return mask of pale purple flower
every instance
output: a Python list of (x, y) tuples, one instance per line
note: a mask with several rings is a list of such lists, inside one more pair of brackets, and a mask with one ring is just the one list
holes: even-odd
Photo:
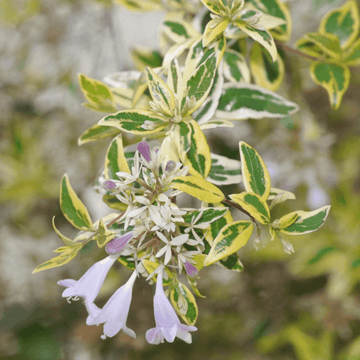
[(115, 182), (109, 180), (107, 181), (106, 181), (103, 183), (104, 187), (110, 190), (111, 189), (115, 189), (116, 187), (116, 186)]
[(86, 321), (86, 325), (98, 325), (104, 323), (104, 335), (100, 336), (104, 339), (107, 337), (112, 337), (122, 330), (131, 337), (135, 338), (136, 336), (135, 332), (127, 327), (126, 323), (131, 302), (133, 286), (137, 275), (135, 270), (128, 281), (114, 293), (101, 310), (100, 309), (95, 317), (91, 312)]
[(198, 330), (196, 327), (181, 324), (173, 308), (165, 294), (163, 288), (163, 281), (162, 272), (160, 272), (157, 277), (156, 292), (154, 298), (154, 311), (156, 327), (148, 330), (146, 333), (146, 338), (149, 343), (156, 344), (163, 343), (164, 339), (172, 344), (176, 336), (177, 337), (190, 344), (192, 340), (191, 334), (189, 332)]
[(72, 297), (75, 301), (80, 297), (84, 298), (87, 308), (94, 308), (89, 305), (93, 303), (98, 294), (107, 274), (111, 267), (120, 255), (110, 255), (104, 259), (94, 264), (79, 280), (67, 279), (58, 281), (57, 283), (62, 286), (66, 287), (62, 294), (62, 297), (66, 297), (69, 301)]
[(129, 242), (133, 237), (133, 235), (130, 231), (129, 233), (124, 234), (118, 238), (116, 238), (109, 242), (105, 247), (106, 252), (110, 255), (113, 254), (119, 253), (120, 251), (124, 249), (124, 248)]
[(138, 142), (137, 149), (148, 163), (149, 162), (151, 161), (150, 149), (148, 144), (144, 141), (139, 143)]
[(188, 261), (187, 260), (184, 264), (185, 269), (187, 273), (190, 277), (195, 277), (198, 273), (198, 272), (197, 268)]

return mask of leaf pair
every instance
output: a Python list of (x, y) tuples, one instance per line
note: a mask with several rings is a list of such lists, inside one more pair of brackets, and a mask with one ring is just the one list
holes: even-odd
[(321, 86), (327, 91), (331, 105), (334, 109), (338, 109), (341, 103), (344, 94), (349, 86), (350, 78), (350, 71), (348, 66), (355, 66), (360, 65), (360, 40), (356, 41), (359, 31), (359, 13), (357, 5), (354, 0), (348, 0), (344, 5), (327, 13), (321, 22), (318, 33), (308, 33), (295, 44), (299, 50), (308, 55), (320, 59), (311, 65), (310, 72), (313, 81)]

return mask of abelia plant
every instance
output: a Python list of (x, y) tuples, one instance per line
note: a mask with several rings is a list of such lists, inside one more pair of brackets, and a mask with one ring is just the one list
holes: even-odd
[[(82, 299), (88, 312), (87, 325), (103, 325), (103, 338), (115, 336), (121, 330), (135, 338), (135, 332), (126, 326), (135, 280), (141, 276), (156, 287), (154, 299), (155, 327), (147, 331), (146, 338), (149, 343), (173, 342), (176, 336), (190, 344), (198, 315), (198, 309), (194, 295), (202, 297), (196, 285), (204, 266), (217, 265), (239, 272), (244, 270), (238, 251), (252, 239), (256, 250), (263, 246), (262, 239), (268, 235), (272, 241), (279, 241), (287, 254), (294, 253), (294, 248), (289, 239), (293, 235), (302, 235), (318, 230), (326, 221), (330, 205), (310, 212), (299, 210), (276, 218), (272, 213), (273, 208), (296, 197), (291, 192), (273, 187), (266, 164), (254, 147), (239, 138), (239, 161), (212, 153), (206, 138), (206, 130), (233, 126), (232, 121), (238, 120), (288, 117), (299, 110), (296, 104), (275, 93), (283, 78), (284, 64), (277, 51), (277, 43), (284, 49), (290, 49), (281, 42), (288, 40), (291, 32), (291, 19), (287, 7), (279, 0), (126, 1), (117, 1), (129, 9), (144, 11), (162, 9), (168, 11), (160, 28), (160, 52), (135, 48), (132, 55), (138, 70), (109, 74), (103, 82), (79, 74), (80, 85), (87, 100), (86, 107), (107, 114), (78, 138), (79, 145), (111, 137), (102, 172), (96, 182), (95, 189), (113, 212), (93, 223), (85, 206), (75, 193), (66, 174), (61, 181), (60, 204), (65, 217), (80, 233), (72, 240), (60, 233), (53, 222), (54, 229), (65, 245), (54, 251), (60, 254), (37, 267), (36, 272), (63, 265), (71, 261), (88, 242), (93, 241), (109, 255), (96, 263), (78, 280), (61, 280), (57, 283), (66, 288), (62, 294), (68, 301)], [(339, 64), (340, 59), (347, 59), (347, 64), (358, 64), (357, 50), (358, 12), (354, 1), (350, 1), (342, 7), (329, 13), (322, 21), (320, 34), (308, 34), (298, 44), (300, 50), (317, 58), (312, 67), (315, 78), (329, 90), (331, 85), (331, 103), (338, 108), (342, 94), (338, 79), (347, 79), (344, 66)], [(128, 281), (116, 291), (101, 309), (94, 303), (111, 266), (125, 267), (132, 271)], [(185, 194), (198, 200), (198, 208), (179, 207), (177, 199)], [(239, 183), (243, 191), (225, 196), (220, 186)], [(247, 219), (234, 221), (230, 209), (242, 213)], [(190, 289), (178, 279), (181, 274), (186, 278)], [(343, 76), (335, 70), (344, 69)]]

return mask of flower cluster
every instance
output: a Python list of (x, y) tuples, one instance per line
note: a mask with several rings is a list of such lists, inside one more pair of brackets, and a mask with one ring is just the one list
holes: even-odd
[[(195, 256), (201, 254), (205, 248), (201, 230), (209, 227), (211, 220), (198, 223), (204, 213), (205, 208), (195, 214), (193, 209), (180, 209), (173, 201), (182, 191), (173, 190), (169, 187), (175, 177), (187, 175), (188, 168), (180, 163), (170, 159), (157, 148), (151, 150), (147, 142), (140, 142), (137, 146), (130, 172), (117, 172), (118, 180), (99, 180), (104, 193), (114, 195), (122, 203), (126, 205), (126, 209), (116, 222), (118, 230), (115, 237), (105, 245), (105, 249), (109, 256), (93, 265), (78, 281), (71, 279), (62, 280), (57, 283), (66, 288), (62, 295), (69, 301), (83, 299), (89, 315), (86, 321), (87, 325), (97, 325), (104, 324), (104, 334), (101, 338), (112, 337), (122, 329), (129, 336), (135, 337), (134, 331), (126, 327), (126, 322), (131, 302), (133, 286), (137, 276), (144, 275), (150, 282), (157, 281), (154, 305), (156, 327), (147, 332), (146, 337), (149, 343), (158, 344), (165, 341), (173, 342), (176, 336), (191, 344), (191, 331), (195, 331), (196, 327), (181, 324), (163, 289), (163, 276), (166, 285), (174, 287), (177, 281), (176, 272), (186, 274), (193, 283), (198, 272)], [(121, 257), (133, 263), (135, 269), (127, 282), (114, 293), (102, 309), (95, 304), (95, 300), (110, 268)], [(149, 262), (155, 266), (153, 272), (149, 268)]]

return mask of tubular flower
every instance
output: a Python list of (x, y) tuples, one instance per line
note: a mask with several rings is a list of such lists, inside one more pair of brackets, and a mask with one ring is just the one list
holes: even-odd
[(58, 285), (66, 287), (61, 296), (67, 298), (69, 302), (71, 299), (76, 300), (80, 297), (85, 299), (85, 303), (89, 311), (96, 308), (91, 306), (98, 294), (108, 272), (112, 266), (119, 256), (119, 254), (114, 254), (116, 255), (111, 255), (100, 261), (96, 263), (77, 281), (72, 279), (67, 279), (58, 281)]
[(101, 336), (103, 340), (107, 337), (112, 337), (122, 330), (128, 335), (134, 338), (136, 337), (135, 332), (127, 327), (126, 323), (131, 302), (133, 286), (136, 278), (137, 273), (135, 270), (128, 281), (114, 293), (101, 310), (99, 310), (95, 317), (91, 312), (86, 321), (87, 325), (98, 325), (104, 323), (104, 334)]
[(148, 330), (146, 333), (146, 338), (149, 343), (156, 345), (164, 342), (164, 339), (172, 344), (176, 336), (177, 337), (190, 344), (192, 342), (191, 331), (197, 331), (196, 327), (181, 324), (173, 308), (165, 294), (163, 288), (163, 276), (161, 271), (158, 275), (156, 287), (156, 292), (154, 298), (154, 312), (156, 327)]

